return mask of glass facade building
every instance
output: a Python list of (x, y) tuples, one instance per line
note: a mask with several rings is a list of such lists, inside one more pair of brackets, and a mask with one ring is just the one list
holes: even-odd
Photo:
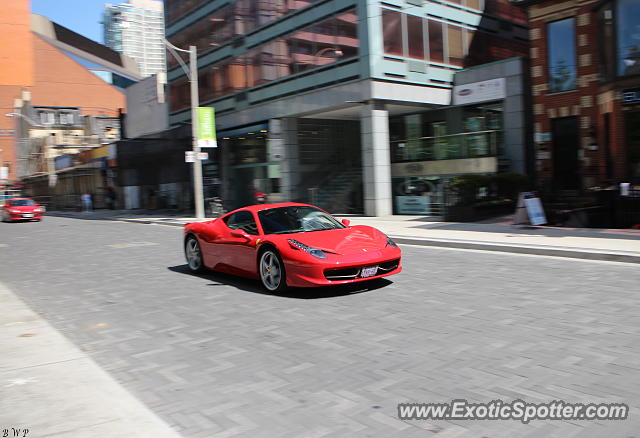
[[(471, 66), (526, 54), (528, 35), (525, 13), (505, 0), (414, 1), (375, 2), (360, 0), (165, 0), (166, 38), (181, 49), (194, 44), (198, 50), (199, 105), (215, 107), (220, 162), (204, 164), (221, 168), (222, 193), (231, 208), (250, 203), (255, 192), (266, 193), (269, 201), (290, 200), (313, 202), (331, 210), (379, 215), (392, 212), (391, 167), (395, 160), (453, 159), (454, 153), (415, 145), (435, 129), (447, 136), (451, 127), (434, 125), (408, 141), (407, 153), (398, 151), (399, 139), (389, 133), (401, 117), (450, 105), (454, 72)], [(190, 83), (175, 59), (167, 59), (171, 125), (190, 122)], [(492, 154), (491, 139), (479, 136), (464, 140), (465, 155), (472, 157)], [(483, 130), (490, 110), (469, 118), (469, 129)]]
[(162, 1), (154, 0), (131, 0), (117, 5), (106, 4), (103, 19), (105, 45), (120, 53), (135, 59), (143, 76), (148, 76), (165, 71), (164, 21), (163, 6)]

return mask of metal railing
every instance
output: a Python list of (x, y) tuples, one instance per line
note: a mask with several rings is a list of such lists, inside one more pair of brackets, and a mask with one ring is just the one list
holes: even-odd
[(502, 142), (502, 131), (496, 130), (487, 130), (432, 137), (422, 137), (414, 139), (395, 141), (391, 142), (392, 150), (392, 162), (398, 162), (441, 160), (475, 158), (497, 156), (500, 152), (500, 146)]

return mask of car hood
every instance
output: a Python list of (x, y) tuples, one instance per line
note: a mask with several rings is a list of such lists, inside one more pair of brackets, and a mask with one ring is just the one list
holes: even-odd
[(29, 213), (34, 212), (35, 209), (39, 207), (37, 206), (7, 206), (8, 209), (18, 211), (25, 213)]
[(293, 239), (311, 247), (325, 251), (342, 255), (357, 254), (362, 254), (363, 251), (377, 251), (385, 248), (388, 236), (376, 229), (368, 226), (359, 225), (341, 229), (289, 234), (284, 236), (288, 239)]

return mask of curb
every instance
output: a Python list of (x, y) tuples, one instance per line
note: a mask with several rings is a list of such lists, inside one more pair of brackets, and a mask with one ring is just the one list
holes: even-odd
[(511, 253), (548, 256), (578, 259), (608, 261), (640, 264), (640, 255), (635, 255), (615, 253), (597, 252), (586, 250), (577, 250), (534, 247), (471, 242), (472, 241), (453, 241), (430, 239), (408, 238), (405, 236), (398, 236), (390, 235), (396, 243), (403, 244), (460, 249), (467, 249)]

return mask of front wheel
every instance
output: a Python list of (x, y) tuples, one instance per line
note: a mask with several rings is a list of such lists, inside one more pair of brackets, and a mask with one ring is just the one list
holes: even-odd
[(195, 273), (203, 272), (205, 270), (203, 260), (201, 249), (199, 243), (195, 237), (191, 236), (187, 240), (185, 244), (185, 254), (187, 263), (190, 270)]
[(259, 272), (261, 281), (264, 288), (271, 292), (278, 293), (286, 290), (286, 277), (284, 265), (279, 255), (275, 250), (268, 249), (260, 256), (259, 267)]

